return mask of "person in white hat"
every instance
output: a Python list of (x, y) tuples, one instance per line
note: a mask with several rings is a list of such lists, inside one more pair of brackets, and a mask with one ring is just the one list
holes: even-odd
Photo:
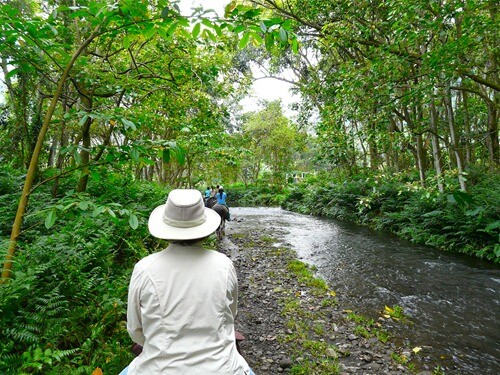
[(144, 258), (135, 265), (129, 287), (127, 313), (127, 329), (133, 341), (143, 347), (142, 351), (121, 374), (134, 375), (138, 374), (151, 375), (159, 374), (220, 375), (253, 374), (244, 358), (238, 353), (235, 338), (234, 322), (237, 311), (238, 281), (233, 263), (227, 256), (216, 251), (204, 249), (199, 242), (217, 229), (220, 223), (220, 216), (213, 210), (205, 207), (201, 194), (198, 190), (186, 189), (177, 189), (170, 192), (166, 203), (154, 209), (149, 218), (148, 228), (152, 236), (172, 241), (167, 248)]

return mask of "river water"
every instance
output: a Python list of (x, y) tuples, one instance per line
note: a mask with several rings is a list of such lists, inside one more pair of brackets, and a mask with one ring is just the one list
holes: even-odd
[(263, 208), (231, 207), (231, 216), (233, 220), (227, 223), (228, 232), (240, 226), (249, 227), (258, 232), (260, 228), (271, 229), (274, 237), (283, 244), (288, 244), (296, 251), (300, 259), (317, 267), (319, 275), (336, 291), (342, 307), (351, 308), (358, 313), (377, 318), (385, 306), (400, 305), (413, 324), (397, 326), (396, 334), (411, 348), (418, 346), (426, 348), (425, 355), (429, 363), (442, 366), (448, 374), (500, 374), (500, 267), (465, 256), (450, 254), (406, 242), (389, 233), (373, 231), (353, 224), (297, 214), (277, 208)]

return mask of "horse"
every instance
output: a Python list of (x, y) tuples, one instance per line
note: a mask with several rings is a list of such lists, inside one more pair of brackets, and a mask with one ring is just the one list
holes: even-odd
[(217, 229), (216, 231), (217, 237), (220, 241), (222, 239), (225, 233), (225, 221), (230, 218), (229, 217), (229, 210), (227, 206), (220, 204), (217, 203), (217, 199), (214, 195), (214, 197), (210, 197), (205, 199), (205, 206), (212, 209), (218, 213), (221, 218), (221, 223)]
[(205, 207), (212, 208), (217, 202), (217, 198), (214, 196), (209, 197), (205, 198)]
[(216, 204), (211, 208), (218, 213), (221, 218), (221, 223), (217, 229), (216, 231), (217, 237), (220, 241), (222, 239), (225, 234), (225, 223), (226, 221), (229, 217), (229, 209), (224, 205), (220, 204)]

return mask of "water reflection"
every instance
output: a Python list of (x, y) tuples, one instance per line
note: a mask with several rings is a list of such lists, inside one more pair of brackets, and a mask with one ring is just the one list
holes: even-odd
[(229, 231), (237, 226), (247, 226), (256, 230), (260, 227), (273, 228), (277, 237), (294, 248), (302, 259), (316, 266), (320, 275), (337, 291), (343, 306), (351, 307), (365, 314), (375, 316), (386, 305), (398, 305), (403, 307), (406, 314), (415, 322), (414, 326), (401, 332), (401, 336), (409, 338), (412, 346), (433, 346), (432, 354), (434, 363), (440, 362), (448, 368), (447, 373), (466, 374), (500, 374), (500, 336), (498, 325), (500, 317), (500, 268), (479, 260), (459, 255), (449, 254), (405, 242), (390, 234), (372, 231), (366, 228), (336, 221), (319, 219), (274, 208), (231, 208), (232, 216), (241, 222), (228, 222)]

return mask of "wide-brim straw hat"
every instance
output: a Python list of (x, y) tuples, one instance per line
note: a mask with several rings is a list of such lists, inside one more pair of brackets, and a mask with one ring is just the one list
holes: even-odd
[(169, 193), (166, 203), (155, 208), (151, 214), (148, 221), (148, 228), (151, 235), (157, 238), (169, 240), (190, 240), (204, 238), (216, 231), (222, 221), (219, 214), (210, 208), (206, 208), (201, 194), (198, 190), (192, 189), (175, 189)]

